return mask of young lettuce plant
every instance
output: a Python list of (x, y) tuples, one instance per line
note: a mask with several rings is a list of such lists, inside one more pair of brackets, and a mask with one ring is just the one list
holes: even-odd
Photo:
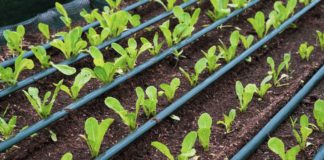
[(212, 0), (210, 1), (213, 7), (213, 10), (208, 10), (207, 13), (206, 13), (209, 18), (213, 21), (219, 20), (220, 19), (226, 16), (231, 12), (230, 8), (228, 8), (228, 6), (229, 0)]
[(100, 44), (105, 40), (108, 38), (109, 34), (109, 30), (106, 28), (103, 29), (99, 35), (95, 30), (96, 29), (90, 28), (87, 34), (86, 35), (88, 40), (91, 45), (92, 46), (96, 46)]
[(167, 4), (163, 4), (165, 3), (161, 0), (154, 0), (154, 1), (159, 3), (164, 7), (166, 11), (171, 11), (174, 7), (174, 3), (175, 5), (176, 0), (167, 0)]
[(0, 133), (2, 136), (4, 140), (5, 140), (11, 137), (13, 133), (14, 129), (16, 126), (17, 116), (13, 116), (13, 118), (12, 116), (8, 122), (7, 122), (2, 118), (0, 116)]
[(107, 107), (111, 109), (118, 114), (126, 126), (127, 125), (132, 131), (135, 130), (137, 127), (137, 116), (140, 108), (139, 105), (136, 105), (136, 111), (134, 112), (130, 112), (124, 109), (124, 108), (118, 100), (112, 97), (108, 97), (105, 99), (105, 103)]
[(321, 49), (322, 50), (324, 50), (324, 32), (318, 31), (317, 29), (316, 33), (317, 31), (317, 38), (319, 42)]
[(60, 160), (73, 160), (73, 156), (71, 152), (68, 152), (66, 153), (62, 156)]
[(200, 60), (196, 62), (195, 67), (194, 66), (195, 73), (191, 74), (187, 72), (182, 68), (181, 67), (179, 68), (182, 73), (189, 81), (191, 86), (193, 86), (197, 85), (199, 79), (199, 75), (206, 69), (207, 65), (207, 59), (205, 58), (201, 58)]
[(83, 19), (88, 23), (91, 23), (95, 21), (96, 20), (95, 15), (95, 14), (99, 14), (98, 11), (98, 9), (93, 9), (90, 13), (86, 12), (88, 11), (84, 9), (80, 12), (80, 16), (84, 18)]
[[(41, 98), (39, 96), (39, 91), (37, 88), (33, 87), (29, 87), (28, 90), (28, 91), (23, 90), (24, 93), (27, 98), (39, 116), (44, 119), (48, 117), (51, 113), (51, 111), (57, 96), (60, 90), (60, 88), (63, 82), (63, 80), (61, 80), (56, 86), (55, 91), (54, 89), (53, 96), (51, 91), (47, 91), (44, 96), (42, 101)], [(49, 102), (49, 98), (51, 97), (51, 99)], [(51, 96), (52, 94), (52, 98)]]
[(38, 60), (40, 63), (42, 68), (46, 68), (50, 67), (50, 58), (52, 58), (48, 55), (47, 54), (46, 49), (42, 46), (35, 46), (37, 47), (32, 47), (32, 49), (31, 49), (35, 56)]
[(247, 109), (250, 102), (252, 101), (254, 93), (257, 91), (257, 88), (255, 84), (248, 84), (247, 86), (243, 87), (242, 83), (240, 81), (236, 81), (236, 93), (239, 99), (240, 103), (240, 110), (241, 112), (245, 112)]
[(170, 84), (162, 83), (160, 86), (160, 88), (164, 91), (160, 91), (159, 94), (160, 96), (165, 95), (169, 103), (170, 102), (173, 100), (173, 99), (178, 88), (179, 88), (180, 84), (181, 83), (179, 78), (173, 78)]
[(268, 76), (264, 78), (261, 83), (259, 88), (257, 88), (256, 93), (262, 98), (264, 97), (267, 92), (272, 86), (272, 84), (268, 83), (272, 78), (272, 76)]
[(310, 128), (310, 124), (307, 116), (306, 115), (302, 115), (300, 118), (299, 123), (300, 121), (300, 131), (298, 132), (295, 126), (297, 119), (295, 120), (291, 120), (293, 131), (293, 133), (298, 143), (301, 150), (305, 149), (310, 143), (307, 142), (308, 137), (312, 134), (313, 130), (313, 129)]
[(153, 43), (152, 43), (146, 39), (147, 38), (141, 37), (140, 39), (143, 45), (144, 44), (151, 44), (152, 48), (148, 49), (148, 50), (151, 54), (152, 55), (154, 56), (160, 53), (160, 51), (164, 43), (164, 42), (163, 40), (160, 44), (158, 40), (159, 39), (159, 35), (158, 32), (156, 32), (153, 39)]
[(109, 7), (112, 11), (119, 10), (119, 7), (122, 1), (123, 0), (106, 0), (106, 2), (107, 2)]
[(274, 137), (269, 139), (268, 144), (269, 149), (275, 153), (283, 160), (295, 160), (296, 158), (296, 157), (300, 151), (300, 147), (297, 145), (286, 151), (285, 148), (285, 146), (282, 140), (276, 137)]
[(231, 131), (231, 127), (233, 122), (234, 122), (236, 115), (236, 111), (235, 109), (231, 109), (228, 115), (224, 114), (223, 117), (224, 115), (224, 119), (223, 121), (219, 120), (221, 121), (217, 121), (217, 124), (221, 124), (225, 126), (226, 132), (226, 133), (230, 133)]
[(198, 138), (200, 143), (206, 152), (207, 151), (209, 150), (210, 139), (211, 133), (212, 122), (212, 118), (208, 113), (204, 113), (199, 117), (198, 122), (198, 127), (199, 127), (197, 132), (198, 134)]
[(253, 35), (243, 36), (245, 35), (240, 35), (240, 39), (245, 49), (251, 48), (250, 47), (252, 44), (254, 40), (254, 36)]
[(61, 36), (65, 39), (63, 40), (57, 39), (53, 40), (50, 44), (54, 47), (60, 50), (64, 55), (66, 59), (68, 59), (72, 57), (77, 56), (83, 49), (87, 47), (87, 42), (83, 40), (81, 36), (82, 34), (82, 28), (80, 27), (76, 27), (67, 33), (65, 32), (61, 32), (56, 35)]
[[(197, 138), (197, 132), (193, 131), (190, 131), (185, 137), (182, 143), (181, 152), (177, 157), (178, 160), (187, 160), (191, 157), (195, 156), (196, 152), (196, 151), (194, 148), (195, 143)], [(170, 160), (175, 160), (174, 156), (171, 154), (170, 150), (167, 146), (160, 142), (156, 141), (155, 141), (151, 143), (151, 145), (161, 152), (164, 155)]]
[(92, 117), (91, 117), (86, 120), (84, 128), (85, 128), (86, 135), (83, 135), (82, 138), (85, 139), (86, 142), (90, 151), (92, 157), (94, 157), (98, 156), (103, 139), (108, 129), (112, 123), (113, 123), (114, 119), (108, 118), (99, 123), (96, 118)]
[(125, 57), (125, 59), (127, 66), (127, 70), (131, 70), (134, 69), (135, 66), (137, 61), (138, 56), (148, 49), (152, 48), (152, 47), (151, 43), (145, 43), (139, 48), (141, 49), (137, 49), (138, 46), (136, 41), (134, 38), (130, 38), (129, 40), (128, 38), (128, 47), (126, 48), (124, 48), (120, 45), (116, 43), (114, 43), (112, 44), (112, 48), (117, 52), (123, 57)]
[(34, 68), (34, 64), (32, 60), (30, 59), (23, 58), (23, 54), (20, 54), (15, 61), (14, 70), (10, 67), (2, 68), (4, 67), (0, 66), (0, 82), (5, 83), (8, 85), (15, 85), (17, 82), (19, 76), (22, 71), (27, 69), (30, 70)]
[(285, 54), (284, 59), (279, 65), (277, 69), (275, 68), (275, 64), (274, 60), (270, 57), (267, 58), (267, 62), (269, 65), (271, 69), (272, 70), (267, 73), (272, 76), (273, 82), (275, 86), (280, 86), (280, 81), (285, 77), (284, 75), (279, 78), (280, 75), (282, 70), (286, 67), (286, 71), (288, 67), (286, 66), (289, 66), (290, 60), (290, 54)]
[(230, 47), (227, 47), (221, 40), (222, 45), (220, 46), (218, 46), (220, 52), (221, 58), (222, 58), (228, 63), (233, 59), (235, 58), (237, 49), (239, 42), (240, 38), (240, 34), (239, 31), (235, 31), (231, 33), (230, 40), (230, 45), (231, 43)]
[(39, 23), (38, 26), (39, 31), (42, 33), (45, 38), (46, 38), (47, 42), (49, 41), (51, 37), (50, 36), (49, 26), (48, 25), (43, 23)]
[(232, 2), (231, 6), (235, 8), (236, 9), (242, 8), (246, 6), (250, 0), (232, 0)]
[(17, 51), (18, 55), (19, 55), (23, 53), (24, 52), (22, 48), (22, 44), (24, 37), (25, 33), (25, 29), (23, 25), (19, 25), (16, 29), (16, 31), (5, 30), (3, 33), (3, 35), (7, 43), (7, 47), (8, 47), (11, 54), (15, 54)]
[[(156, 108), (158, 101), (157, 97), (158, 97), (157, 93), (157, 89), (153, 86), (149, 86), (148, 89), (147, 87), (144, 94), (144, 90), (140, 87), (137, 87), (136, 90), (136, 94), (138, 98), (136, 102), (136, 107), (142, 106), (143, 109), (145, 114), (148, 117), (157, 115), (156, 114)], [(147, 96), (147, 98), (145, 97)], [(146, 96), (145, 95), (146, 93)]]
[(71, 25), (72, 21), (71, 18), (69, 18), (67, 11), (65, 9), (62, 4), (61, 4), (57, 2), (55, 4), (57, 10), (61, 15), (61, 17), (60, 18), (67, 28), (68, 27), (71, 31)]
[(207, 66), (209, 73), (211, 73), (215, 71), (221, 64), (218, 63), (219, 59), (221, 58), (221, 54), (216, 55), (216, 46), (212, 46), (211, 49), (210, 47), (207, 53), (203, 51), (202, 52), (207, 60)]
[(267, 33), (266, 30), (266, 25), (264, 13), (262, 11), (258, 11), (255, 16), (254, 18), (248, 18), (248, 22), (250, 23), (257, 34), (259, 38), (263, 38), (266, 33)]
[(308, 43), (306, 42), (305, 42), (301, 44), (298, 51), (299, 54), (304, 61), (305, 58), (308, 62), (311, 55), (314, 50), (314, 46), (310, 45), (308, 47)]
[(316, 101), (314, 105), (313, 114), (316, 121), (317, 125), (322, 133), (323, 131), (324, 133), (324, 100), (320, 99)]

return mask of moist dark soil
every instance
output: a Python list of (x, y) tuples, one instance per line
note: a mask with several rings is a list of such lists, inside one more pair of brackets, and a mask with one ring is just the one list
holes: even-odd
[[(266, 46), (254, 53), (252, 57), (252, 63), (244, 62), (225, 75), (174, 113), (181, 118), (180, 122), (169, 119), (162, 121), (159, 125), (148, 132), (120, 153), (113, 159), (164, 159), (166, 158), (149, 144), (153, 141), (159, 141), (168, 145), (173, 154), (179, 153), (182, 140), (186, 133), (197, 129), (197, 120), (200, 114), (206, 112), (210, 114), (215, 122), (213, 126), (210, 148), (209, 152), (203, 152), (200, 146), (196, 144), (196, 148), (201, 159), (223, 159), (232, 155), (237, 151), (264, 126), (267, 122), (295, 93), (303, 85), (302, 81), (307, 81), (312, 74), (323, 64), (324, 58), (316, 42), (315, 30), (324, 30), (323, 19), (323, 1), (316, 8), (305, 15), (296, 23), (298, 27), (294, 29), (290, 28), (269, 42)], [(254, 32), (246, 19), (253, 16), (259, 10), (270, 13), (274, 1), (263, 1), (248, 10), (238, 17), (230, 21), (223, 26), (207, 34), (189, 46), (184, 48), (185, 59), (181, 59), (176, 67), (172, 57), (167, 58), (144, 72), (132, 78), (123, 84), (85, 105), (77, 111), (73, 111), (66, 117), (51, 125), (46, 129), (41, 130), (34, 138), (28, 138), (6, 152), (1, 154), (1, 159), (59, 159), (64, 153), (69, 151), (73, 153), (75, 159), (90, 159), (90, 154), (85, 142), (79, 135), (84, 134), (84, 122), (89, 117), (95, 117), (100, 120), (112, 117), (115, 121), (109, 130), (103, 142), (101, 152), (115, 144), (131, 132), (123, 123), (119, 117), (104, 105), (104, 99), (109, 96), (117, 98), (127, 110), (134, 111), (137, 97), (134, 90), (138, 86), (145, 88), (151, 85), (158, 87), (162, 83), (168, 83), (175, 77), (179, 77), (182, 82), (175, 98), (179, 98), (192, 88), (183, 75), (179, 72), (178, 67), (193, 71), (194, 63), (203, 56), (201, 50), (206, 50), (213, 45), (220, 45), (219, 38), (227, 44), (230, 33), (237, 27), (241, 29), (241, 33), (246, 35)], [(216, 121), (222, 119), (223, 114), (228, 113), (231, 108), (235, 108), (240, 104), (235, 94), (235, 83), (238, 79), (245, 85), (249, 83), (259, 84), (270, 69), (265, 60), (269, 56), (273, 57), (277, 64), (283, 59), (283, 53), (291, 52), (292, 57), (290, 71), (286, 72), (290, 78), (283, 81), (284, 87), (272, 88), (262, 101), (258, 101), (256, 96), (246, 113), (238, 113), (231, 133), (224, 135), (224, 127), (216, 125)], [(17, 131), (26, 125), (30, 125), (40, 120), (21, 91), (19, 91), (5, 98), (0, 104), (2, 112), (9, 105), (7, 116), (18, 115)], [(57, 82), (63, 78), (62, 74), (56, 73), (32, 85), (40, 89), (42, 93), (54, 89), (52, 83)], [(315, 45), (316, 48), (309, 62), (301, 60), (297, 52), (298, 46), (305, 41)], [(61, 92), (58, 97), (52, 112), (58, 111), (72, 102), (68, 96)], [(91, 80), (82, 90), (81, 97), (102, 85), (95, 80)], [(91, 67), (92, 60), (88, 58), (74, 64), (79, 69), (86, 66)], [(159, 97), (158, 112), (170, 105), (165, 98)], [(202, 14), (196, 28), (201, 30), (201, 26), (212, 23)], [(54, 143), (49, 136), (49, 129), (57, 133), (58, 141)], [(138, 120), (138, 126), (148, 120), (141, 111)], [(150, 57), (147, 52), (140, 57), (138, 64), (142, 63)], [(72, 84), (74, 77), (64, 77), (66, 84)], [(201, 80), (209, 76), (209, 73), (203, 73)], [(238, 53), (244, 50), (241, 45)], [(202, 13), (206, 11), (205, 7)]]
[[(316, 124), (313, 114), (314, 103), (319, 99), (324, 99), (324, 81), (322, 80), (314, 90), (306, 97), (305, 97), (301, 103), (291, 116), (292, 119), (299, 118), (305, 114), (309, 119), (311, 123)], [(307, 141), (312, 144), (304, 150), (299, 153), (297, 159), (312, 159), (321, 145), (323, 144), (324, 140), (324, 133), (323, 133), (315, 129)], [(287, 149), (292, 147), (298, 144), (293, 135), (291, 126), (290, 119), (287, 119), (274, 133), (269, 136), (272, 137), (277, 137), (283, 140)], [(249, 159), (257, 159), (257, 157), (264, 157), (264, 159), (281, 159), (269, 149), (268, 150), (267, 144), (266, 140), (260, 147)]]

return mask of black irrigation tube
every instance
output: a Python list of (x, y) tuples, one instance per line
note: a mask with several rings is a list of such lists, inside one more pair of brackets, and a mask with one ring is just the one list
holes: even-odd
[[(100, 45), (97, 46), (98, 49), (103, 49), (110, 45), (135, 33), (153, 24), (158, 22), (163, 19), (173, 14), (173, 11), (168, 11), (170, 12), (166, 12), (162, 13), (155, 17), (143, 23), (139, 26), (128, 30), (124, 32), (119, 36), (111, 39), (104, 42)], [(2, 98), (12, 93), (45, 77), (57, 71), (57, 69), (53, 67), (47, 69), (37, 73), (23, 80), (18, 82), (15, 86), (10, 86), (0, 91), (0, 98)], [(71, 58), (60, 63), (60, 64), (69, 65), (81, 60), (91, 55), (84, 53), (79, 53), (76, 57), (72, 58)], [(189, 6), (195, 3), (197, 1), (195, 0), (191, 0), (187, 2), (180, 5), (181, 9)]]
[(324, 144), (323, 144), (318, 151), (314, 157), (313, 160), (324, 160)]
[[(223, 67), (219, 70), (214, 73), (201, 83), (192, 89), (183, 96), (167, 107), (159, 113), (156, 116), (145, 123), (133, 132), (116, 144), (97, 157), (96, 160), (105, 160), (110, 158), (126, 147), (131, 143), (148, 131), (164, 119), (172, 114), (176, 110), (178, 109), (184, 104), (211, 84), (229, 71), (252, 54), (254, 52), (261, 47), (267, 42), (283, 31), (288, 27), (296, 20), (300, 17), (307, 11), (321, 0), (314, 0), (310, 6), (306, 7), (294, 15), (282, 24), (281, 26), (274, 30), (265, 37), (259, 41)], [(253, 1), (256, 2), (258, 1)]]
[[(123, 9), (123, 10), (128, 11), (132, 10), (149, 2), (151, 1), (149, 0), (141, 0), (128, 6)], [(5, 61), (1, 62), (1, 66), (3, 67), (7, 67), (14, 64), (15, 61), (17, 57), (16, 57), (9, 59)], [(83, 27), (82, 33), (83, 32), (85, 32), (89, 30), (90, 28), (99, 26), (101, 24), (97, 21), (92, 23), (91, 23)], [(23, 57), (26, 58), (28, 58), (34, 55), (34, 53), (30, 50), (26, 52), (25, 52)], [(46, 50), (52, 47), (50, 44), (52, 42), (48, 42), (48, 43), (42, 45)], [(63, 39), (63, 37), (60, 37), (56, 39), (64, 40)]]
[(26, 129), (25, 129), (9, 139), (0, 143), (0, 152), (2, 152), (14, 145), (33, 134), (51, 124), (55, 122), (65, 116), (69, 114), (71, 111), (79, 109), (87, 103), (124, 82), (134, 76), (138, 74), (164, 59), (168, 56), (172, 54), (175, 50), (178, 50), (187, 45), (193, 42), (208, 32), (212, 30), (236, 16), (243, 12), (245, 10), (261, 1), (259, 0), (254, 0), (247, 5), (247, 6), (242, 9), (236, 10), (234, 11), (226, 17), (219, 20), (213, 23), (207, 27), (201, 30), (190, 37), (182, 41), (176, 45), (172, 47), (167, 49), (158, 55), (148, 60), (144, 63), (138, 66), (134, 69), (124, 75), (117, 78), (112, 82), (103, 86), (72, 103), (60, 111), (57, 112), (45, 119), (43, 119), (35, 123)]
[(324, 77), (324, 65), (322, 65), (322, 66), (303, 87), (303, 88), (299, 90), (297, 94), (296, 93), (292, 99), (270, 120), (244, 147), (238, 152), (233, 156), (232, 160), (243, 160), (248, 158), (265, 140), (269, 137), (271, 133), (277, 129), (293, 112), (298, 106), (298, 105), (304, 98), (308, 93), (312, 91), (312, 90)]

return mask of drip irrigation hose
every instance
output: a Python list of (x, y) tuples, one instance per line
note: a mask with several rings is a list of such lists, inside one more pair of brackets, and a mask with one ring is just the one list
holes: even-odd
[[(128, 11), (132, 10), (149, 2), (151, 1), (149, 0), (141, 0), (128, 6), (123, 9), (124, 11)], [(1, 62), (1, 66), (3, 67), (7, 67), (13, 65), (17, 57), (15, 57), (10, 59), (9, 59), (5, 61)], [(84, 26), (82, 32), (86, 32), (87, 31), (91, 28), (99, 26), (101, 24), (97, 21), (92, 23), (91, 23)], [(33, 56), (35, 54), (30, 50), (26, 52), (25, 52), (23, 57), (26, 58)], [(42, 45), (46, 50), (52, 47), (50, 44), (52, 42), (48, 42), (48, 43)], [(63, 40), (63, 37), (60, 37), (56, 39)]]
[[(192, 89), (183, 96), (167, 107), (159, 113), (153, 118), (152, 118), (126, 137), (106, 151), (97, 157), (95, 160), (105, 160), (110, 158), (126, 147), (132, 142), (134, 141), (167, 117), (171, 115), (174, 111), (178, 109), (184, 104), (211, 84), (229, 71), (233, 68), (238, 64), (243, 61), (248, 57), (254, 52), (261, 47), (267, 42), (280, 33), (291, 24), (306, 12), (310, 9), (310, 7), (306, 7), (295, 15), (290, 18), (286, 21), (278, 28), (272, 31), (272, 32), (245, 51), (233, 60), (227, 64), (219, 70), (214, 73), (201, 83)], [(321, 0), (314, 0), (313, 5), (317, 2), (317, 3)], [(254, 3), (256, 2), (258, 1), (254, 1)]]
[(69, 114), (71, 111), (79, 109), (87, 103), (124, 82), (134, 76), (140, 73), (146, 69), (157, 63), (173, 53), (176, 50), (180, 49), (185, 46), (193, 42), (208, 32), (214, 29), (224, 23), (243, 12), (245, 10), (261, 1), (259, 0), (253, 0), (245, 7), (241, 9), (234, 11), (226, 17), (219, 20), (213, 23), (207, 27), (201, 30), (190, 37), (182, 41), (176, 45), (166, 50), (142, 64), (138, 66), (129, 72), (117, 78), (112, 82), (103, 86), (72, 103), (60, 111), (57, 112), (45, 119), (40, 120), (29, 127), (23, 130), (14, 136), (7, 140), (0, 143), (0, 153), (19, 142), (26, 138), (35, 133), (39, 130), (44, 128), (50, 124)]
[[(110, 45), (135, 33), (153, 24), (158, 22), (163, 19), (173, 14), (173, 11), (168, 11), (170, 12), (166, 12), (162, 13), (155, 17), (143, 23), (139, 26), (128, 30), (124, 32), (119, 36), (106, 41), (96, 47), (99, 49), (103, 49)], [(2, 98), (12, 93), (45, 77), (57, 71), (57, 69), (53, 67), (47, 69), (37, 73), (23, 80), (18, 82), (15, 86), (10, 86), (0, 91), (0, 98)], [(68, 59), (58, 64), (60, 64), (69, 65), (81, 60), (91, 55), (84, 53), (79, 53), (76, 57)], [(181, 8), (185, 8), (195, 3), (197, 1), (195, 0), (191, 0), (187, 2), (180, 5)]]
[(316, 154), (314, 158), (312, 159), (315, 160), (324, 160), (324, 145), (322, 145), (319, 150)]
[(324, 64), (316, 73), (304, 86), (277, 114), (258, 132), (256, 136), (254, 136), (252, 140), (251, 140), (238, 152), (233, 156), (232, 160), (243, 160), (248, 158), (250, 154), (251, 154), (268, 138), (270, 134), (278, 128), (282, 122), (288, 118), (298, 106), (298, 105), (303, 99), (316, 85), (319, 82), (324, 78)]

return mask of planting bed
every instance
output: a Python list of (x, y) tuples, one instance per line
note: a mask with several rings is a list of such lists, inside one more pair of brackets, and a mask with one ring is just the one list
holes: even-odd
[[(209, 160), (230, 158), (253, 137), (310, 78), (324, 63), (324, 56), (316, 38), (316, 30), (324, 31), (324, 4), (322, 0), (312, 9), (306, 13), (290, 27), (285, 30), (253, 53), (251, 57), (251, 62), (244, 61), (227, 73), (185, 104), (173, 114), (179, 117), (180, 121), (169, 118), (163, 120), (157, 125), (112, 158), (117, 160), (142, 159), (165, 159), (164, 155), (151, 145), (151, 142), (156, 141), (166, 144), (174, 155), (180, 152), (182, 141), (186, 134), (198, 129), (197, 123), (199, 116), (203, 113), (209, 113), (213, 121), (209, 151), (204, 151), (197, 141), (195, 146), (197, 159)], [(169, 83), (173, 78), (178, 77), (181, 83), (175, 95), (175, 100), (183, 96), (193, 88), (178, 68), (181, 67), (193, 74), (195, 63), (204, 56), (200, 50), (206, 51), (214, 45), (221, 45), (220, 40), (229, 45), (229, 38), (232, 32), (239, 29), (241, 34), (245, 35), (254, 34), (254, 45), (259, 39), (247, 19), (254, 16), (257, 11), (263, 11), (266, 16), (273, 10), (274, 0), (259, 2), (215, 29), (206, 34), (183, 48), (183, 57), (178, 60), (173, 56), (169, 56), (121, 84), (87, 103), (77, 110), (64, 110), (70, 114), (39, 131), (34, 135), (25, 139), (6, 151), (0, 154), (0, 159), (60, 159), (64, 153), (71, 152), (75, 160), (91, 159), (91, 155), (86, 142), (80, 135), (85, 135), (84, 124), (88, 117), (94, 117), (99, 121), (108, 118), (113, 118), (114, 120), (103, 141), (100, 151), (102, 153), (116, 144), (132, 132), (122, 121), (118, 115), (106, 106), (104, 102), (106, 97), (113, 97), (119, 100), (126, 110), (134, 111), (137, 98), (135, 88), (139, 86), (145, 89), (149, 86), (159, 87), (161, 83)], [(286, 52), (291, 54), (290, 69), (282, 72), (289, 76), (280, 82), (284, 85), (277, 87), (271, 87), (262, 100), (256, 94), (246, 112), (241, 112), (237, 109), (237, 115), (230, 133), (226, 134), (223, 126), (215, 124), (219, 120), (223, 120), (223, 114), (227, 114), (233, 108), (239, 108), (239, 101), (235, 92), (236, 81), (241, 81), (244, 86), (251, 82), (258, 85), (267, 75), (270, 68), (267, 62), (267, 57), (272, 57), (277, 65), (282, 60)], [(18, 90), (0, 99), (0, 114), (7, 109), (6, 120), (14, 115), (18, 116), (15, 132), (16, 133), (25, 126), (29, 126), (41, 120), (33, 109), (22, 91)], [(47, 91), (52, 91), (56, 88), (52, 83), (58, 83), (62, 78), (67, 86), (71, 86), (75, 76), (66, 76), (58, 72), (56, 72), (30, 85), (39, 89), (42, 96)], [(322, 83), (307, 97), (293, 115), (294, 119), (304, 113), (311, 117), (314, 101), (320, 98), (324, 99), (323, 91), (324, 83)], [(165, 40), (158, 26), (168, 19), (172, 20), (169, 28), (174, 28), (178, 22), (175, 18), (168, 17), (132, 35), (139, 43), (141, 36), (151, 40), (157, 31), (160, 36), (159, 41)], [(192, 14), (195, 7), (201, 8), (201, 13), (193, 35), (213, 23), (204, 12), (213, 8), (209, 1), (205, 1), (199, 4), (193, 4), (185, 10)], [(130, 12), (140, 14), (142, 23), (166, 11), (158, 3), (150, 2)], [(308, 141), (313, 144), (299, 154), (297, 159), (310, 159), (324, 140), (324, 133), (314, 132)], [(284, 138), (285, 143), (290, 147), (297, 144), (291, 132), (289, 120), (286, 120), (272, 136)], [(75, 102), (66, 93), (60, 92), (54, 105), (52, 113), (60, 111), (70, 104)], [(249, 159), (276, 159), (279, 157), (271, 152), (265, 143)], [(309, 61), (302, 60), (298, 53), (299, 46), (302, 42), (307, 42), (315, 47)], [(82, 89), (78, 97), (82, 97), (105, 85), (98, 80), (92, 78)], [(83, 67), (94, 68), (93, 59), (89, 56), (71, 65), (77, 69), (77, 74)], [(50, 48), (48, 52), (55, 64), (66, 59), (59, 50)], [(24, 71), (19, 79), (24, 79), (43, 70), (34, 57), (35, 66), (34, 70)], [(106, 60), (112, 60), (119, 56), (111, 47), (101, 50)], [(171, 104), (165, 97), (158, 97), (157, 114)], [(138, 57), (136, 67), (150, 60), (152, 56), (147, 51)], [(139, 127), (149, 120), (141, 110), (138, 115), (137, 124)], [(39, 34), (27, 40), (27, 44), (37, 44), (42, 41)], [(211, 75), (206, 69), (199, 78), (200, 83)], [(50, 136), (50, 130), (56, 133), (57, 141), (53, 142)], [(128, 37), (117, 42), (126, 48)], [(246, 51), (241, 43), (237, 51), (237, 55)], [(303, 9), (304, 5), (298, 3), (295, 13)], [(122, 8), (136, 2), (135, 1), (123, 2)], [(7, 50), (4, 49), (3, 59), (8, 59)], [(161, 51), (169, 48), (165, 42)], [(221, 60), (222, 67), (226, 65), (225, 61)], [(2, 89), (8, 87), (0, 84)], [(26, 91), (29, 86), (22, 89)], [(314, 118), (310, 120), (314, 124)], [(95, 29), (101, 31), (100, 27)], [(182, 0), (176, 3), (181, 4)]]

